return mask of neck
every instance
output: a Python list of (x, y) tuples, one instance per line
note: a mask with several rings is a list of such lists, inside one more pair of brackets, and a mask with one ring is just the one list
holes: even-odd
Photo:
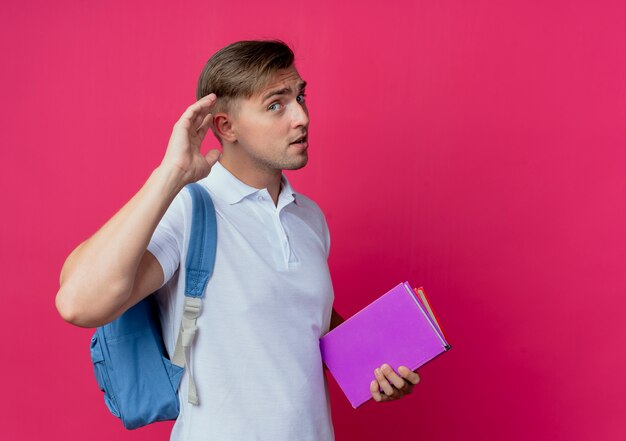
[(281, 186), (282, 170), (276, 170), (263, 168), (252, 162), (246, 158), (238, 157), (229, 149), (224, 148), (219, 160), (220, 164), (238, 179), (245, 184), (258, 189), (268, 188), (267, 189), (275, 205), (278, 203), (278, 197), (281, 190)]

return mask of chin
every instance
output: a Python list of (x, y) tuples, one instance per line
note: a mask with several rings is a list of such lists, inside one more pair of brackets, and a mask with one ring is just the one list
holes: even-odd
[(297, 170), (302, 168), (305, 167), (308, 162), (308, 156), (306, 156), (300, 161), (294, 163), (288, 164), (282, 169), (287, 170)]

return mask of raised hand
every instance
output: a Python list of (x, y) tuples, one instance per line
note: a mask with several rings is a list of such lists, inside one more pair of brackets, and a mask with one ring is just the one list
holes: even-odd
[(217, 99), (215, 94), (211, 93), (188, 107), (174, 126), (161, 167), (177, 172), (182, 173), (182, 180), (184, 184), (194, 182), (207, 176), (213, 164), (218, 160), (220, 153), (218, 149), (212, 149), (205, 155), (201, 155), (200, 148), (205, 136), (213, 123), (213, 115), (209, 112)]

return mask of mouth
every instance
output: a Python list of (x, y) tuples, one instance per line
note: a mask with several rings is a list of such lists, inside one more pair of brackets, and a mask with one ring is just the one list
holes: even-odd
[(289, 143), (292, 145), (302, 146), (303, 147), (308, 145), (308, 134), (306, 135), (304, 135), (297, 139), (293, 142)]

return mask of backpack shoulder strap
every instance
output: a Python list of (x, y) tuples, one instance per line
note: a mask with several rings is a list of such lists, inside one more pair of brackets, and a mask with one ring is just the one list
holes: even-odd
[(208, 193), (200, 184), (194, 183), (186, 185), (192, 196), (192, 212), (191, 233), (189, 238), (186, 265), (185, 296), (195, 298), (203, 298), (205, 289), (213, 270), (216, 252), (217, 231), (215, 209), (212, 201)]
[(200, 184), (193, 183), (186, 186), (192, 197), (192, 216), (185, 269), (185, 299), (183, 315), (172, 363), (188, 369), (189, 381), (189, 389), (188, 400), (191, 404), (198, 405), (197, 393), (189, 362), (189, 353), (197, 328), (196, 322), (199, 316), (206, 286), (213, 270), (215, 260), (217, 240), (217, 229), (214, 205), (208, 193)]

